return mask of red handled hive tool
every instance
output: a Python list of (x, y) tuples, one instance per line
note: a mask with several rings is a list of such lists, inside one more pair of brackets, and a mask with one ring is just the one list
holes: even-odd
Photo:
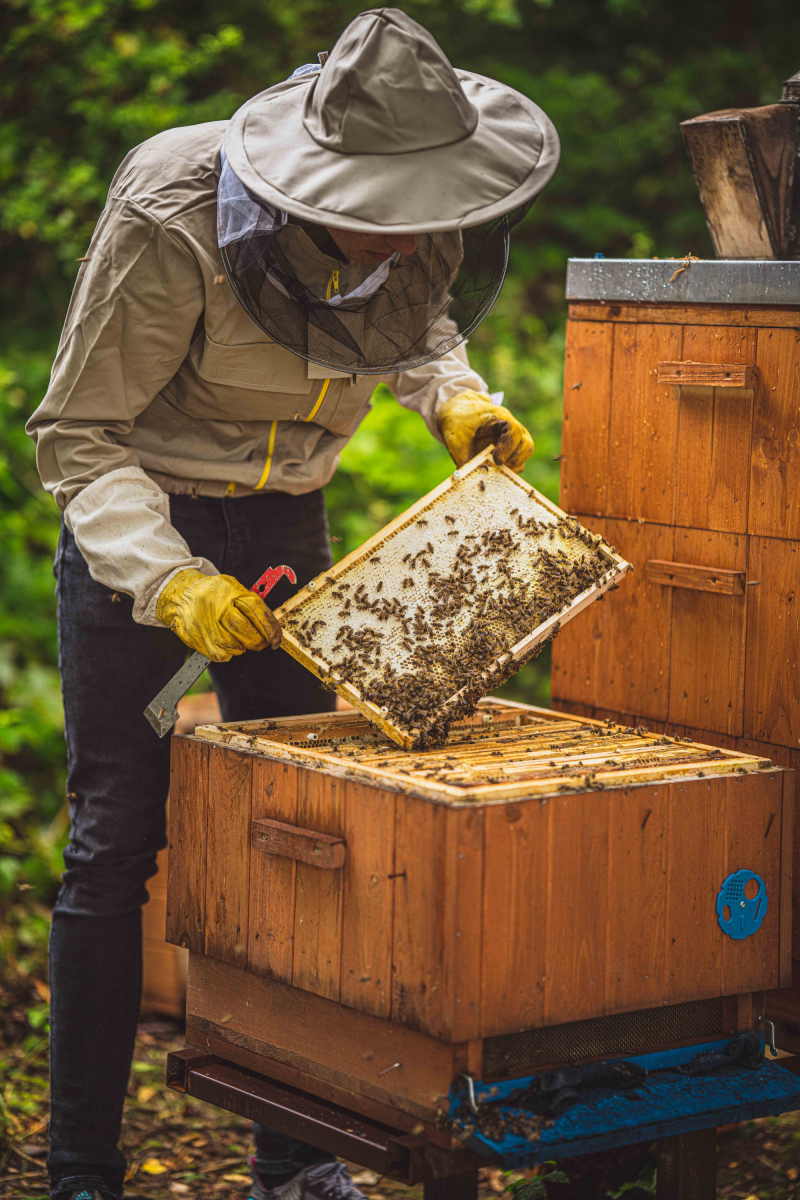
[[(178, 718), (177, 704), (212, 661), (197, 651), (191, 655), (163, 689), (154, 698), (144, 711), (144, 715), (161, 738), (172, 729)], [(250, 589), (263, 599), (285, 574), (292, 585), (297, 583), (294, 571), (289, 566), (269, 567)]]

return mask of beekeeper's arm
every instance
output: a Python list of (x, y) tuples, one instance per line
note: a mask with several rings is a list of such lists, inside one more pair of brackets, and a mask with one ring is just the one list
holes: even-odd
[(229, 577), (220, 575), (211, 561), (195, 556), (170, 522), (169, 496), (141, 469), (137, 453), (119, 441), (129, 433), (136, 418), (174, 375), (186, 356), (205, 303), (202, 273), (191, 249), (133, 201), (111, 198), (100, 220), (74, 292), (46, 396), (27, 425), (37, 444), (37, 464), (44, 487), (53, 494), (95, 581), (134, 597), (133, 620), (147, 625), (169, 624), (188, 645), (220, 660), (275, 640), (277, 626), (260, 598)]
[(386, 381), (403, 406), (420, 413), (434, 436), (445, 444), (456, 465), (460, 466), (490, 444), (495, 443), (495, 460), (519, 472), (534, 450), (534, 443), (529, 433), (507, 408), (493, 402), (488, 392), (487, 384), (469, 364), (466, 349), (463, 343), (441, 358), (417, 368), (395, 374)]

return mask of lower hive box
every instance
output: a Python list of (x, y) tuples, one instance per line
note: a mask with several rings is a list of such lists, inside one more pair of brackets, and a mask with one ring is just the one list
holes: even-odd
[(454, 725), (443, 748), (413, 752), (402, 750), (356, 712), (206, 726), (173, 741), (167, 939), (190, 950), (186, 1040), (196, 1046), (370, 1115), (434, 1126), (453, 1081), (464, 1071), (484, 1080), (510, 1078), (568, 1063), (698, 1043), (756, 1023), (760, 992), (790, 983), (793, 775), (762, 758), (501, 701), (484, 700), (473, 717)]

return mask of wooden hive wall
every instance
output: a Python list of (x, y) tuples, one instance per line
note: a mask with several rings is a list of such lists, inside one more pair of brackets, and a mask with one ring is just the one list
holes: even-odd
[[(557, 707), (580, 705), (655, 721), (795, 749), (800, 745), (800, 687), (796, 668), (800, 631), (800, 430), (796, 401), (800, 379), (800, 311), (745, 309), (735, 307), (573, 304), (568, 335), (561, 503), (604, 535), (637, 569), (610, 604), (596, 605), (562, 633), (554, 646), (552, 693)], [(657, 364), (670, 359), (706, 363), (732, 363), (755, 369), (755, 388), (678, 386), (658, 382)], [(671, 562), (738, 573), (742, 586), (734, 595), (718, 587), (670, 586), (648, 580), (648, 562)]]
[[(567, 341), (561, 506), (608, 539), (636, 569), (613, 599), (581, 615), (553, 644), (552, 705), (561, 711), (630, 723), (732, 749), (765, 755), (788, 769), (800, 766), (800, 690), (797, 667), (800, 624), (800, 429), (797, 400), (800, 389), (800, 309), (702, 305), (578, 303), (571, 306)], [(678, 387), (658, 381), (657, 362), (734, 363), (755, 373), (754, 388)], [(738, 593), (667, 586), (648, 579), (647, 563), (659, 560), (741, 572), (746, 584)], [(794, 1012), (796, 1032), (787, 1039), (800, 1050), (800, 982), (794, 993), (783, 993), (774, 1014), (785, 1020)], [(800, 960), (800, 845), (796, 851), (794, 955)]]
[[(791, 776), (777, 770), (455, 808), (192, 738), (175, 738), (167, 939), (211, 958), (452, 1043), (659, 1005), (777, 987), (790, 981), (790, 874), (785, 856), (791, 852)], [(251, 820), (265, 817), (344, 837), (347, 857), (341, 870), (325, 870), (251, 846)], [(742, 943), (722, 936), (713, 909), (722, 879), (742, 865), (762, 873), (771, 902), (759, 935)]]

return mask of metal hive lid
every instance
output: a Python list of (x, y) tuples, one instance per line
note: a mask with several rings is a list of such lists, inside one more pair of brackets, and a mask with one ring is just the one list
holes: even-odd
[(694, 743), (689, 739), (649, 733), (644, 727), (634, 729), (488, 698), (480, 702), (474, 715), (453, 725), (443, 748), (409, 752), (398, 748), (355, 711), (197, 727), (194, 736), (242, 750), (450, 805), (484, 804), (582, 791), (595, 791), (704, 776), (749, 773), (773, 767), (769, 759)]
[(499, 685), (539, 651), (562, 625), (622, 578), (630, 567), (602, 538), (589, 532), (508, 469), (494, 465), (491, 446), (329, 571), (319, 576), (276, 612), (284, 627), (283, 647), (404, 748), (442, 742), (451, 721), (470, 712), (478, 698)]

